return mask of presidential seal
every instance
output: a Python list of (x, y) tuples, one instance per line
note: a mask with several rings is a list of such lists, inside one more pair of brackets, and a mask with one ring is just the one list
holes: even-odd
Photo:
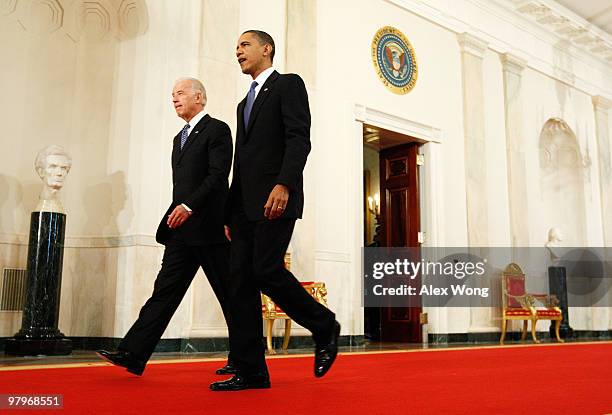
[(377, 31), (372, 41), (372, 58), (375, 69), (380, 79), (388, 89), (397, 94), (405, 94), (411, 91), (415, 85), (418, 73), (418, 69), (414, 49), (404, 34), (397, 29), (389, 26), (385, 26)]

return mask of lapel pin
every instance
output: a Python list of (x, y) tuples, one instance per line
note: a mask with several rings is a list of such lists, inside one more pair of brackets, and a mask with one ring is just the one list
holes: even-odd
[(268, 88), (266, 88), (265, 87), (264, 92), (268, 90)]
[(200, 131), (195, 131), (195, 134), (198, 134), (199, 132)]

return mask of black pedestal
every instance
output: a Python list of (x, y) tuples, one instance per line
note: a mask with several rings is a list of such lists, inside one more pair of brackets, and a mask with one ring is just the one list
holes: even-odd
[[(559, 301), (559, 306), (562, 312), (563, 319), (560, 326), (560, 336), (563, 338), (573, 338), (573, 330), (569, 324), (567, 293), (567, 288), (566, 271), (565, 267), (556, 267), (552, 266), (548, 268), (549, 282), (549, 293), (556, 296)], [(554, 331), (555, 322), (551, 321), (550, 329), (549, 329), (551, 337), (555, 337), (555, 329)]]
[(25, 307), (23, 313), (21, 330), (12, 338), (5, 341), (5, 353), (18, 356), (35, 355), (66, 355), (72, 352), (72, 342), (59, 331), (58, 326), (62, 270), (66, 215), (61, 213), (49, 212), (32, 212), (31, 219), (28, 253), (27, 290)]

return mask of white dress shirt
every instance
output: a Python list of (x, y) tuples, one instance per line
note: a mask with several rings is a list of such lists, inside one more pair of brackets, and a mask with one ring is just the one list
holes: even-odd
[(193, 129), (201, 120), (206, 114), (207, 113), (203, 110), (202, 110), (191, 119), (188, 123), (190, 127), (189, 128), (187, 132), (189, 136), (193, 130)]
[(257, 85), (255, 89), (255, 98), (256, 100), (257, 96), (263, 85), (275, 69), (271, 67), (265, 70), (258, 75), (253, 81), (257, 81)]

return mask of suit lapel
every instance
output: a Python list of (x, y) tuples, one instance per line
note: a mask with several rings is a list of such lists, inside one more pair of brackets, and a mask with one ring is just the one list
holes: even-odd
[(172, 161), (172, 167), (174, 168), (178, 162), (178, 161), (180, 154), (180, 133), (175, 136), (175, 137), (173, 141), (173, 147), (171, 159)]
[(249, 124), (245, 132), (245, 138), (247, 137), (258, 114), (262, 106), (266, 99), (269, 95), (270, 91), (278, 77), (279, 77), (279, 73), (277, 71), (273, 71), (263, 85), (258, 94), (252, 107), (249, 119)]
[(244, 117), (244, 108), (246, 104), (246, 97), (238, 104), (237, 111), (237, 136), (240, 140), (241, 141), (245, 138)]
[[(196, 141), (198, 135), (202, 133), (205, 129), (207, 124), (211, 117), (207, 114), (200, 120), (192, 130), (182, 150), (179, 149), (179, 155), (177, 160), (177, 164), (180, 162), (184, 155), (189, 149), (189, 148), (194, 141)], [(180, 137), (179, 140), (180, 143)]]

